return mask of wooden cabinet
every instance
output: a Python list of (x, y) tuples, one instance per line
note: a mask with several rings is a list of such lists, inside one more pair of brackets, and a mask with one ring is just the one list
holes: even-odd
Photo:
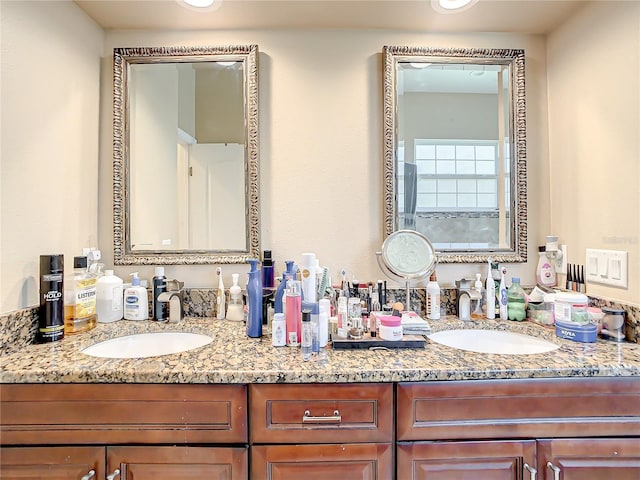
[(640, 378), (591, 378), (407, 383), (399, 384), (397, 392), (397, 478), (433, 480), (458, 479), (472, 479), (605, 480), (638, 480), (640, 476)]
[(370, 480), (375, 479), (384, 480), (394, 478), (393, 471), (393, 443), (350, 444), (286, 445), (251, 446), (252, 456), (251, 480), (324, 480), (341, 478), (352, 480)]
[(125, 480), (175, 480), (196, 479), (219, 480), (243, 480), (248, 478), (248, 449), (244, 447), (233, 447), (221, 448), (217, 447), (147, 446), (142, 447), (124, 446), (122, 447), (107, 447), (107, 457), (108, 473), (113, 474), (116, 470), (120, 472), (116, 479)]
[[(241, 480), (248, 479), (248, 453), (247, 388), (243, 385), (34, 385), (3, 385), (0, 391), (2, 418), (0, 433), (0, 480), (49, 478), (83, 480), (128, 479), (132, 480), (205, 478), (210, 479)], [(35, 448), (30, 445), (49, 445)], [(137, 446), (121, 444), (142, 444)]]
[(640, 438), (609, 438), (587, 439), (567, 439), (542, 440), (538, 442), (538, 466), (540, 473), (538, 480), (602, 480), (606, 479), (617, 480), (638, 480), (640, 476)]
[(80, 447), (65, 446), (63, 447), (4, 447), (0, 449), (0, 479), (5, 480), (47, 479), (58, 480), (92, 480), (105, 479), (105, 447), (90, 447), (86, 446)]
[(274, 480), (324, 480), (338, 476), (351, 479), (389, 479), (394, 477), (393, 466), (394, 449), (393, 438), (394, 401), (393, 384), (303, 384), (299, 385), (251, 385), (249, 391), (249, 409), (251, 421), (250, 441), (251, 445), (251, 480), (267, 479)]
[(489, 441), (467, 442), (404, 442), (398, 444), (397, 457), (397, 478), (402, 479), (427, 480), (469, 479), (478, 480), (520, 480), (524, 465), (535, 468), (536, 462), (536, 448), (535, 441)]

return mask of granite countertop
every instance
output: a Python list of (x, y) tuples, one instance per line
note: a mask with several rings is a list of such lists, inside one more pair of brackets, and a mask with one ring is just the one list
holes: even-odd
[[(528, 322), (524, 323), (494, 320), (464, 322), (451, 318), (430, 322), (433, 332), (457, 328), (480, 328), (515, 331), (543, 338), (559, 345), (557, 350), (541, 354), (511, 355), (475, 353), (448, 347), (429, 341), (424, 349), (363, 350), (342, 350), (324, 349), (310, 361), (303, 363), (299, 347), (272, 347), (269, 334), (255, 340), (246, 336), (243, 323), (207, 318), (189, 318), (178, 324), (161, 324), (149, 321), (121, 321), (109, 324), (100, 324), (89, 332), (67, 336), (61, 341), (49, 344), (31, 345), (0, 359), (0, 382), (7, 383), (309, 383), (429, 381), (445, 380), (493, 379), (547, 377), (640, 376), (640, 345), (633, 343), (616, 343), (598, 339), (597, 343), (585, 344), (557, 338), (553, 329)], [(209, 334), (215, 338), (212, 343), (188, 352), (140, 359), (112, 359), (91, 357), (79, 351), (99, 341), (130, 334), (156, 331), (183, 331)]]

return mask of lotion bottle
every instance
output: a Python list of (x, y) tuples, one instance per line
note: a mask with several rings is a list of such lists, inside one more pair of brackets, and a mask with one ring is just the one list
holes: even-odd
[(216, 311), (216, 318), (219, 320), (225, 319), (226, 312), (225, 291), (222, 274), (222, 270), (219, 266), (216, 271), (218, 278), (218, 287), (216, 297), (217, 306)]
[(230, 288), (230, 298), (228, 308), (226, 314), (226, 319), (234, 321), (242, 321), (244, 318), (244, 305), (242, 297), (242, 293), (241, 288), (238, 284), (239, 274), (235, 273), (232, 276), (233, 285)]
[(294, 279), (294, 262), (288, 259), (285, 263), (286, 267), (284, 273), (283, 271), (282, 279), (276, 290), (274, 301), (274, 313), (284, 313), (283, 304), (283, 298), (286, 288), (286, 282), (290, 279)]
[(247, 336), (254, 338), (258, 338), (262, 336), (262, 291), (261, 270), (257, 269), (258, 259), (252, 259), (248, 261), (251, 266), (248, 275), (247, 291), (248, 305), (246, 328)]
[(146, 288), (142, 287), (140, 284), (140, 280), (138, 277), (138, 272), (131, 273), (132, 279), (132, 285), (125, 290), (124, 295), (124, 318), (127, 320), (148, 320), (148, 297)]
[(440, 289), (435, 272), (430, 275), (430, 279), (428, 283), (426, 288), (428, 308), (428, 319), (432, 320), (436, 320), (440, 319)]

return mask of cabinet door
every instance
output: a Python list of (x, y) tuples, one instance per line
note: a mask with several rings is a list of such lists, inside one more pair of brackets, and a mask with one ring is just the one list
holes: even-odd
[(392, 444), (338, 444), (300, 445), (256, 446), (252, 447), (251, 480), (319, 480), (338, 479), (361, 480), (386, 480), (394, 478), (393, 471), (393, 453)]
[(543, 480), (636, 480), (640, 479), (640, 438), (627, 438), (623, 439), (609, 438), (599, 439), (579, 439), (541, 440), (538, 445), (539, 471), (544, 473), (537, 478)]
[(105, 479), (105, 447), (5, 447), (0, 449), (0, 480), (39, 480), (43, 479), (52, 480), (92, 480)]
[(399, 443), (397, 453), (397, 478), (405, 480), (513, 480), (535, 478), (531, 471), (535, 468), (536, 454), (536, 441), (525, 441), (452, 442), (417, 442)]
[(113, 473), (117, 468), (121, 475), (113, 477), (120, 480), (189, 480), (193, 479), (222, 480), (246, 480), (248, 472), (248, 455), (247, 448), (217, 447), (180, 447), (176, 446), (154, 447), (123, 447), (107, 447), (107, 458), (108, 472)]

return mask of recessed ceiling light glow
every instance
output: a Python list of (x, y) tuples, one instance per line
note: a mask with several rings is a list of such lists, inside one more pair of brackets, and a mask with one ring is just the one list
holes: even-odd
[(410, 66), (416, 69), (423, 69), (428, 67), (433, 63), (419, 62), (410, 62)]
[(206, 8), (211, 6), (216, 1), (214, 0), (183, 0), (187, 5), (198, 8)]
[(431, 0), (431, 5), (434, 10), (440, 13), (445, 13), (445, 14), (461, 12), (470, 8), (480, 0)]

